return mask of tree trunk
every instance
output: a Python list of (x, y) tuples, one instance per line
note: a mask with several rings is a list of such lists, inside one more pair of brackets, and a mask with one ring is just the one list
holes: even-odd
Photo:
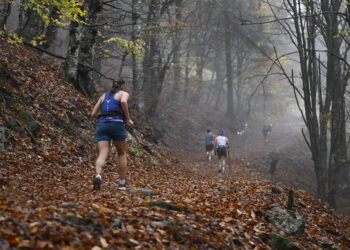
[(234, 108), (235, 106), (237, 111), (241, 111), (243, 106), (242, 101), (242, 90), (244, 82), (242, 75), (243, 73), (243, 65), (245, 60), (243, 48), (243, 42), (240, 34), (238, 31), (237, 38), (237, 43), (238, 45), (236, 51), (236, 67), (237, 71), (236, 76), (235, 93), (236, 99), (236, 104), (234, 104)]
[(126, 60), (128, 53), (129, 52), (125, 51), (122, 57), (121, 63), (120, 66), (118, 73), (118, 78), (122, 78), (122, 75)]
[[(56, 33), (57, 35), (58, 28), (56, 24), (52, 22), (50, 22), (50, 23), (47, 27), (45, 33), (45, 42), (43, 46), (44, 49), (50, 49), (52, 46), (56, 38)], [(50, 19), (57, 19), (59, 18), (59, 14), (57, 9), (55, 8), (53, 8), (50, 13)]]
[(215, 71), (213, 69), (212, 74), (209, 87), (207, 88), (209, 88), (207, 98), (205, 102), (205, 104), (209, 104), (210, 103), (210, 99), (213, 91), (214, 86), (215, 88), (214, 79), (215, 75)]
[(19, 8), (18, 20), (18, 24), (16, 32), (19, 34), (21, 34), (22, 27), (24, 26), (25, 12), (23, 5), (23, 1), (25, 0), (19, 0), (20, 7)]
[(158, 46), (158, 40), (156, 36), (152, 35), (150, 42), (150, 57), (149, 61), (150, 65), (150, 77), (151, 81), (145, 82), (145, 89), (144, 87), (145, 95), (145, 112), (148, 116), (152, 117), (156, 113), (156, 109), (159, 101), (159, 97), (162, 89), (162, 83), (160, 77), (160, 67), (162, 60), (160, 53), (160, 50)]
[(21, 4), (19, 16), (19, 22), (18, 31), (19, 35), (23, 37), (26, 41), (30, 42), (31, 41), (40, 35), (45, 33), (44, 32), (45, 27), (44, 23), (35, 10), (31, 9), (25, 9), (24, 10), (23, 5), (27, 1), (23, 0), (21, 2)]
[(11, 7), (12, 2), (11, 2), (8, 0), (0, 0), (0, 31), (4, 29), (6, 25), (8, 17), (10, 13)]
[(95, 52), (94, 47), (96, 42), (97, 30), (96, 22), (97, 18), (97, 14), (101, 11), (102, 7), (101, 0), (86, 0), (86, 8), (88, 11), (85, 21), (86, 23), (82, 29), (82, 36), (80, 46), (78, 61), (79, 61), (77, 79), (80, 90), (87, 96), (93, 98), (95, 91), (92, 80), (92, 76), (91, 69), (93, 66), (93, 61)]
[(102, 36), (98, 36), (96, 39), (95, 52), (94, 60), (93, 61), (93, 66), (95, 70), (96, 68), (96, 72), (94, 72), (92, 74), (93, 81), (100, 85), (101, 85), (101, 75), (98, 73), (97, 72), (102, 72), (103, 70), (103, 66), (102, 68), (103, 62), (102, 49), (100, 48), (103, 48), (102, 42), (103, 44), (103, 40)]
[(146, 55), (145, 60), (146, 66), (145, 68), (144, 95), (145, 112), (149, 117), (153, 117), (155, 115), (157, 106), (159, 101), (160, 94), (162, 90), (161, 67), (162, 63), (162, 59), (160, 50), (159, 45), (160, 39), (159, 34), (160, 8), (160, 4), (159, 0), (151, 0), (149, 7), (149, 11), (147, 21), (147, 29), (152, 28), (152, 32), (148, 32), (148, 37), (147, 42), (148, 42)]
[[(132, 55), (133, 77), (132, 81), (133, 87), (133, 102), (136, 103), (138, 108), (142, 108), (140, 107), (144, 105), (139, 102), (141, 102), (139, 94), (142, 84), (142, 64), (141, 60), (138, 59), (135, 54)], [(132, 39), (134, 43), (140, 40), (142, 37), (141, 31), (142, 27), (141, 15), (142, 1), (140, 0), (132, 0), (132, 24), (133, 22), (132, 31)]]
[[(234, 93), (233, 88), (233, 76), (232, 67), (233, 69), (232, 62), (232, 51), (231, 22), (229, 8), (228, 4), (225, 4), (224, 15), (225, 20), (224, 21), (225, 25), (227, 29), (224, 35), (225, 43), (225, 55), (226, 63), (227, 85), (227, 106), (226, 113), (228, 117), (233, 118), (234, 116), (234, 110), (233, 97)], [(227, 3), (226, 0), (225, 3)]]
[(189, 76), (191, 70), (190, 63), (190, 49), (189, 49), (192, 45), (192, 37), (191, 33), (189, 34), (188, 35), (188, 40), (186, 53), (185, 62), (185, 85), (183, 91), (183, 101), (186, 102), (187, 102), (188, 98), (188, 94), (189, 90), (188, 86), (190, 85), (190, 81)]
[(194, 103), (194, 104), (199, 102), (200, 101), (203, 84), (203, 69), (202, 56), (198, 56), (200, 57), (197, 60), (196, 70), (195, 87), (193, 95), (191, 102)]
[(77, 90), (80, 90), (79, 87), (77, 80), (78, 63), (78, 59), (80, 46), (81, 35), (80, 26), (78, 22), (73, 22), (70, 24), (69, 35), (69, 42), (64, 69), (65, 76), (66, 80), (74, 85)]
[[(195, 42), (196, 67), (196, 71), (195, 86), (193, 95), (191, 102), (194, 103), (198, 103), (200, 100), (203, 83), (203, 79), (204, 55), (203, 56), (204, 50), (203, 52), (204, 47), (202, 31), (200, 27), (199, 29), (195, 34), (194, 38)], [(204, 1), (198, 0), (197, 0), (196, 4), (197, 18), (198, 27), (199, 27), (203, 24), (203, 20), (202, 13), (203, 12), (202, 3)]]
[(215, 108), (220, 110), (219, 107), (219, 106), (222, 102), (222, 95), (224, 91), (224, 82), (225, 84), (224, 80), (222, 81), (220, 86), (218, 86), (218, 92), (215, 104)]
[(334, 207), (336, 207), (336, 194), (340, 186), (346, 185), (347, 177), (347, 151), (345, 125), (345, 101), (344, 97), (346, 85), (342, 78), (341, 61), (340, 63), (341, 53), (341, 38), (338, 36), (340, 23), (339, 25), (338, 15), (343, 0), (328, 1), (322, 0), (321, 5), (325, 22), (325, 26), (323, 30), (323, 36), (325, 40), (327, 48), (327, 86), (330, 86), (330, 92), (332, 104), (331, 109), (331, 139), (328, 174), (328, 202)]
[(181, 32), (180, 23), (182, 18), (181, 9), (183, 0), (176, 0), (175, 20), (174, 29), (172, 40), (173, 52), (173, 69), (174, 83), (172, 93), (173, 91), (173, 95), (174, 100), (172, 101), (176, 102), (178, 97), (179, 97), (179, 93), (182, 86), (181, 79), (181, 65), (180, 61), (181, 39)]

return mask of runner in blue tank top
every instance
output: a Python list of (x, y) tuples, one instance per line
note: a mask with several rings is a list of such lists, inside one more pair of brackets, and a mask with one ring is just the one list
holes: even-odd
[(214, 151), (214, 147), (213, 143), (215, 139), (213, 134), (210, 129), (207, 129), (207, 132), (205, 136), (205, 146), (207, 159), (210, 161), (213, 155)]
[(119, 177), (118, 189), (125, 190), (126, 188), (125, 180), (127, 172), (126, 143), (127, 134), (125, 124), (126, 121), (129, 126), (133, 125), (133, 122), (130, 118), (127, 101), (130, 95), (122, 89), (125, 84), (123, 79), (113, 82), (111, 89), (103, 94), (99, 99), (91, 112), (91, 116), (94, 117), (98, 116), (98, 122), (95, 135), (98, 148), (98, 157), (96, 161), (96, 175), (94, 179), (94, 189), (100, 189), (102, 182), (101, 171), (102, 173), (102, 168), (105, 164), (110, 147), (111, 140), (116, 147), (118, 153), (119, 169), (118, 167)]

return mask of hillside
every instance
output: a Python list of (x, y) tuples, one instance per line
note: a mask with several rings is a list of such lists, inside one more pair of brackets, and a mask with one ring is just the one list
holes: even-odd
[[(132, 115), (136, 123), (132, 133), (136, 138), (130, 140), (128, 157), (130, 169), (128, 179), (132, 187), (126, 192), (118, 192), (115, 157), (110, 157), (104, 173), (104, 183), (101, 191), (92, 191), (96, 148), (93, 140), (94, 122), (88, 115), (93, 105), (70, 85), (63, 80), (61, 66), (37, 55), (21, 46), (9, 45), (0, 40), (0, 126), (8, 128), (8, 150), (0, 152), (0, 249), (222, 249), (350, 249), (350, 221), (348, 217), (338, 215), (326, 205), (302, 191), (294, 190), (294, 210), (283, 215), (288, 198), (289, 187), (270, 183), (243, 165), (231, 160), (229, 169), (225, 175), (219, 175), (211, 163), (206, 162), (197, 152), (185, 152), (155, 145), (146, 151), (142, 145), (151, 145), (144, 139), (152, 129), (141, 116), (132, 110)], [(281, 220), (280, 213), (286, 218)]]

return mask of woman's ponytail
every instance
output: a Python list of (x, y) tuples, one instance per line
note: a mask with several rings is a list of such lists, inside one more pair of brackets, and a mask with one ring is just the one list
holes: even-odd
[(119, 91), (121, 88), (125, 83), (126, 82), (122, 79), (120, 79), (116, 81), (114, 79), (112, 85), (109, 91), (110, 96)]

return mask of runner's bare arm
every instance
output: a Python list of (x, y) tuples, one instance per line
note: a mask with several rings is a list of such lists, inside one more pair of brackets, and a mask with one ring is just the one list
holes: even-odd
[(101, 110), (102, 96), (101, 96), (95, 105), (90, 115), (92, 116), (90, 117), (96, 117), (100, 111)]
[(120, 100), (122, 108), (123, 108), (124, 114), (127, 121), (128, 125), (132, 125), (134, 124), (132, 120), (130, 118), (128, 106), (127, 102), (129, 97), (129, 94), (125, 92), (123, 92), (121, 96), (121, 100)]

